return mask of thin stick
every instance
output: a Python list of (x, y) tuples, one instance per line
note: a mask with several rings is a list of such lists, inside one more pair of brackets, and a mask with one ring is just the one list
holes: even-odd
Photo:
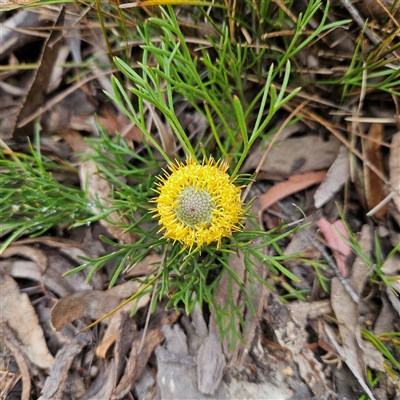
[(342, 5), (346, 8), (349, 13), (353, 18), (360, 28), (374, 45), (378, 45), (381, 44), (381, 40), (373, 34), (371, 30), (365, 25), (365, 21), (359, 12), (349, 0), (341, 0)]

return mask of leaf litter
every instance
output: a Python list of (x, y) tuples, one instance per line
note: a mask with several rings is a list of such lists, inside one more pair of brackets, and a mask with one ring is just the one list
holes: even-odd
[[(230, 265), (253, 292), (255, 315), (249, 310), (243, 311), (246, 322), (245, 344), (238, 344), (232, 353), (220, 340), (213, 319), (208, 320), (197, 307), (190, 316), (181, 315), (158, 304), (145, 331), (143, 314), (150, 303), (150, 294), (141, 299), (135, 318), (129, 318), (130, 304), (87, 332), (85, 327), (116, 307), (138, 289), (138, 284), (129, 280), (139, 269), (130, 270), (113, 289), (105, 289), (109, 283), (105, 275), (97, 275), (88, 283), (85, 271), (67, 277), (63, 274), (82, 264), (82, 257), (107, 254), (111, 249), (97, 238), (105, 234), (123, 243), (134, 243), (139, 239), (116, 225), (124, 225), (123, 215), (111, 214), (112, 222), (73, 229), (66, 238), (61, 230), (55, 236), (23, 239), (7, 248), (1, 256), (1, 301), (2, 357), (15, 361), (18, 373), (8, 371), (9, 387), (6, 391), (13, 399), (13, 389), (20, 390), (21, 398), (62, 399), (69, 393), (79, 399), (126, 399), (134, 393), (139, 398), (295, 398), (335, 399), (350, 395), (356, 398), (365, 393), (372, 399), (396, 398), (396, 381), (389, 374), (376, 389), (367, 384), (367, 368), (385, 373), (387, 364), (381, 352), (362, 336), (362, 329), (368, 328), (376, 335), (399, 331), (399, 254), (384, 261), (381, 270), (388, 277), (393, 277), (392, 288), (382, 284), (373, 288), (370, 277), (376, 273), (364, 258), (374, 258), (374, 234), (359, 214), (380, 206), (374, 217), (382, 228), (388, 218), (387, 235), (380, 238), (384, 243), (398, 244), (399, 215), (400, 133), (388, 134), (381, 122), (373, 123), (362, 138), (363, 153), (356, 154), (361, 161), (350, 161), (353, 149), (348, 145), (348, 152), (334, 136), (323, 138), (307, 131), (323, 122), (327, 116), (317, 118), (313, 112), (304, 111), (304, 119), (275, 146), (262, 164), (254, 188), (260, 198), (254, 202), (254, 213), (259, 215), (262, 229), (265, 213), (274, 213), (287, 220), (303, 218), (298, 209), (308, 213), (315, 207), (321, 210), (310, 221), (311, 242), (298, 232), (286, 242), (288, 253), (295, 252), (310, 260), (320, 260), (322, 252), (316, 243), (323, 242), (335, 258), (340, 277), (325, 265), (315, 266), (298, 262), (292, 265), (307, 278), (298, 283), (309, 292), (305, 302), (288, 291), (288, 281), (273, 282), (266, 274), (264, 278), (277, 285), (277, 294), (262, 285), (248, 282), (240, 255), (233, 256)], [(31, 132), (33, 118), (42, 115), (42, 125), (57, 134), (49, 138), (51, 154), (59, 142), (69, 146), (66, 158), (72, 158), (75, 152), (91, 152), (81, 133), (96, 135), (89, 120), (97, 111), (103, 124), (111, 131), (119, 130), (127, 122), (120, 110), (106, 111), (96, 105), (99, 95), (93, 95), (102, 75), (108, 76), (110, 71), (96, 71), (66, 91), (61, 86), (64, 82), (61, 67), (51, 89), (59, 96), (51, 99), (45, 89), (57, 56), (69, 49), (77, 56), (76, 43), (59, 48), (62, 30), (55, 29), (47, 38), (30, 85), (12, 87), (4, 74), (8, 94), (0, 94), (15, 113), (8, 116), (2, 109), (6, 138), (20, 139)], [(91, 160), (83, 161), (75, 158), (81, 187), (101, 199), (103, 208), (110, 205), (112, 191)], [(352, 262), (347, 232), (334, 203), (338, 199), (352, 210), (350, 224), (359, 237), (359, 251)], [(174, 145), (169, 128), (151, 108), (152, 120), (168, 152), (174, 155)], [(253, 150), (243, 167), (243, 172), (254, 172), (266, 148), (261, 142)], [(131, 148), (141, 144), (141, 133), (131, 125), (124, 135)], [(13, 34), (9, 30), (10, 45), (2, 55), (12, 61), (16, 40), (30, 36)], [(150, 255), (140, 262), (143, 276), (162, 260)], [(328, 294), (318, 282), (317, 270), (330, 280)], [(53, 27), (63, 27), (64, 10), (60, 9), (59, 18), (52, 12)], [(382, 143), (391, 137), (388, 164), (383, 156)], [(222, 278), (218, 288), (218, 297), (224, 302), (227, 282)], [(342, 282), (343, 276), (361, 301), (355, 302)], [(87, 105), (87, 114), (71, 111), (78, 98), (78, 103)], [(366, 2), (368, 8), (378, 6), (379, 18), (387, 14), (377, 2)], [(39, 13), (28, 13), (34, 24), (40, 23)], [(349, 190), (350, 184), (365, 204), (361, 204)], [(304, 184), (298, 185), (298, 173), (306, 177)], [(183, 112), (181, 117), (191, 119), (193, 111)], [(326, 100), (320, 97), (314, 103), (322, 106)], [(350, 176), (349, 165), (359, 174)], [(341, 378), (350, 385), (337, 385)], [(0, 368), (5, 372), (7, 367), (3, 360)], [(386, 207), (387, 196), (394, 201)], [(15, 16), (28, 12), (19, 9)], [(328, 130), (337, 132), (332, 123)]]

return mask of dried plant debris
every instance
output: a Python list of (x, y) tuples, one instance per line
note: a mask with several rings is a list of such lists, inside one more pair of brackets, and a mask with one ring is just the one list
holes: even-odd
[[(56, 60), (61, 43), (60, 38), (61, 40), (62, 30), (53, 30), (43, 45), (43, 51), (40, 57), (37, 70), (33, 77), (32, 82), (29, 86), (27, 96), (24, 98), (22, 106), (15, 118), (15, 127), (11, 132), (5, 133), (6, 137), (11, 135), (17, 140), (21, 140), (27, 136), (30, 136), (33, 129), (33, 120), (29, 118), (32, 113), (36, 111), (38, 107), (42, 105), (45, 98), (53, 67)], [(54, 27), (59, 28), (63, 26), (65, 13), (65, 9), (62, 8), (55, 22)]]
[[(0, 2), (0, 194), (0, 374), (0, 399), (23, 400), (235, 399), (392, 400), (399, 398), (400, 248), (399, 1), (247, 1), (199, 6), (199, 2), (165, 2), (153, 0), (122, 4), (103, 2), (98, 9), (87, 3), (58, 4), (40, 1), (4, 0)], [(235, 231), (221, 237), (218, 244), (180, 250), (178, 242), (189, 243), (174, 219), (182, 192), (175, 186), (170, 194), (174, 198), (162, 222), (176, 227), (176, 236), (162, 237), (154, 209), (164, 205), (157, 196), (156, 175), (167, 181), (168, 164), (206, 166), (214, 160), (225, 167), (233, 189), (231, 198), (218, 190), (216, 177), (209, 173), (207, 182), (215, 195), (207, 209), (212, 215), (221, 203), (229, 213), (229, 205), (236, 201)], [(200, 187), (195, 173), (187, 193), (194, 194)], [(222, 219), (218, 231), (230, 224)], [(50, 225), (53, 215), (63, 215)], [(192, 223), (191, 234), (200, 228)]]
[[(38, 318), (27, 294), (21, 292), (15, 280), (3, 270), (1, 272), (1, 284), (0, 288), (1, 300), (0, 304), (2, 320), (14, 331), (18, 338), (20, 350), (29, 360), (30, 362), (43, 369), (50, 368), (53, 361), (53, 357), (48, 350), (41, 326), (40, 326)], [(14, 307), (15, 304), (19, 304), (17, 308)]]
[(348, 159), (349, 155), (347, 147), (341, 146), (339, 153), (337, 157), (327, 172), (326, 176), (321, 184), (318, 188), (314, 195), (315, 206), (317, 209), (321, 207), (331, 200), (336, 193), (341, 190), (344, 185), (347, 181), (349, 177), (349, 161)]
[[(293, 174), (328, 169), (334, 161), (340, 148), (340, 142), (333, 137), (326, 141), (319, 137), (308, 135), (300, 138), (289, 138), (285, 140), (278, 146), (272, 149), (262, 166), (261, 170), (280, 177), (288, 177)], [(247, 160), (243, 167), (243, 171), (247, 172), (255, 169), (263, 153), (263, 149), (255, 147), (254, 150)]]
[[(373, 164), (381, 174), (384, 174), (383, 160), (381, 150), (381, 144), (383, 140), (383, 125), (375, 123), (371, 125), (367, 138), (363, 140), (363, 154), (366, 160)], [(384, 183), (377, 174), (370, 170), (366, 164), (364, 164), (364, 178), (367, 203), (369, 208), (372, 209), (383, 201), (386, 196), (385, 192)], [(384, 203), (380, 209), (373, 215), (377, 218), (381, 218), (387, 214), (387, 207)]]

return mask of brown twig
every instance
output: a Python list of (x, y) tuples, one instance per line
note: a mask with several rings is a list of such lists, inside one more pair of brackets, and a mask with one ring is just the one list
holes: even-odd
[(381, 40), (373, 34), (371, 30), (366, 26), (364, 18), (363, 18), (359, 12), (349, 0), (341, 0), (342, 5), (346, 8), (349, 13), (353, 18), (356, 23), (357, 23), (361, 30), (363, 30), (365, 34), (368, 38), (374, 45), (378, 45), (381, 44)]

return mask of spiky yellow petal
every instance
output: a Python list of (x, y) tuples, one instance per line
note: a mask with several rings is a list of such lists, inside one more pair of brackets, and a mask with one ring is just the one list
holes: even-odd
[(228, 165), (224, 162), (215, 162), (211, 157), (208, 162), (198, 163), (191, 159), (186, 160), (186, 163), (173, 163), (169, 165), (170, 173), (166, 171), (164, 177), (159, 177), (156, 192), (160, 195), (154, 200), (157, 204), (155, 217), (159, 217), (160, 231), (164, 231), (164, 237), (180, 242), (191, 249), (195, 246), (200, 248), (213, 242), (217, 242), (217, 246), (220, 246), (222, 238), (231, 236), (233, 232), (240, 229), (243, 215), (243, 204), (240, 198), (241, 187), (236, 187), (227, 173)]

